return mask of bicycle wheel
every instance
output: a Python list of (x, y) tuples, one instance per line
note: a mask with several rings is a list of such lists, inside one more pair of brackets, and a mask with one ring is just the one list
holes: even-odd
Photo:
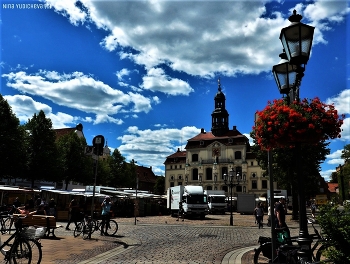
[(117, 233), (118, 229), (118, 225), (116, 221), (114, 220), (109, 220), (108, 226), (107, 229), (107, 234), (111, 236), (115, 235)]
[(257, 249), (255, 250), (254, 259), (254, 264), (264, 264), (269, 263), (271, 258), (272, 252), (272, 250), (271, 243), (266, 243), (262, 245)]
[(94, 227), (93, 222), (89, 222), (91, 223), (86, 223), (83, 225), (83, 229), (82, 231), (83, 235), (83, 239), (87, 239), (89, 238), (90, 240), (92, 232), (94, 231)]
[(32, 255), (30, 243), (23, 239), (17, 239), (12, 246), (10, 252), (9, 259), (9, 263), (12, 264), (12, 263), (17, 264), (30, 264)]
[(1, 234), (5, 234), (7, 230), (6, 229), (5, 222), (7, 218), (5, 218), (1, 217), (0, 221), (1, 229)]
[(41, 263), (42, 257), (42, 246), (38, 239), (28, 239), (29, 245), (30, 243), (32, 253), (31, 262), (33, 264), (37, 264)]
[(316, 256), (316, 261), (324, 261), (328, 259), (324, 254), (327, 247), (325, 245), (321, 245), (317, 251)]
[(10, 234), (11, 232), (11, 228), (15, 227), (14, 226), (14, 222), (13, 218), (9, 217), (5, 220), (4, 221), (5, 231), (3, 232)]
[(81, 222), (79, 224), (78, 222), (75, 228), (73, 233), (74, 237), (76, 237), (80, 235), (82, 233), (83, 229), (83, 224), (85, 223)]

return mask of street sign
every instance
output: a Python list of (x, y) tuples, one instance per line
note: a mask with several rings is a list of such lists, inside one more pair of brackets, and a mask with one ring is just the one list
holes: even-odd
[(98, 156), (102, 156), (103, 154), (103, 149), (105, 141), (104, 137), (101, 135), (99, 135), (94, 137), (92, 143), (93, 143), (93, 147), (94, 147), (93, 153)]
[(93, 153), (93, 146), (86, 146), (85, 149), (85, 155), (92, 155)]

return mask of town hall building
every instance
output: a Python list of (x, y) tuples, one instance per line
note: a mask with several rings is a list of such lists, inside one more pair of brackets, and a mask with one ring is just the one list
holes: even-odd
[(167, 157), (165, 163), (165, 189), (179, 185), (202, 185), (205, 190), (225, 190), (227, 195), (228, 188), (224, 180), (226, 175), (230, 175), (234, 176), (235, 182), (239, 181), (239, 185), (235, 186), (233, 190), (234, 197), (239, 193), (254, 193), (258, 197), (266, 194), (269, 186), (269, 180), (255, 159), (255, 154), (250, 151), (249, 139), (244, 135), (240, 133), (236, 126), (229, 127), (229, 115), (226, 109), (225, 104), (226, 98), (222, 91), (220, 80), (218, 82), (218, 91), (215, 96), (214, 101), (214, 110), (211, 115), (212, 123), (211, 131), (206, 131), (202, 128), (199, 134), (188, 140), (184, 151), (179, 150)]

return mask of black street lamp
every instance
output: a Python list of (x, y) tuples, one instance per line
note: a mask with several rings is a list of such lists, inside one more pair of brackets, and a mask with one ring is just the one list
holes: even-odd
[[(280, 55), (281, 59), (282, 59), (278, 65), (273, 66), (272, 70), (280, 93), (288, 95), (288, 103), (293, 103), (294, 100), (299, 102), (299, 88), (304, 75), (305, 67), (309, 59), (311, 50), (314, 31), (314, 27), (301, 23), (302, 16), (296, 13), (295, 9), (289, 19), (292, 24), (281, 30), (280, 39), (282, 43), (285, 54)], [(298, 191), (299, 209), (299, 235), (297, 241), (300, 246), (300, 249), (297, 254), (303, 259), (311, 260), (311, 247), (312, 239), (308, 232), (306, 213), (305, 195), (304, 188), (304, 179), (302, 175), (301, 164), (301, 148), (300, 143), (296, 143), (295, 146), (296, 147), (297, 173), (298, 186), (300, 186)]]
[(233, 207), (232, 203), (233, 197), (233, 188), (239, 185), (241, 180), (242, 180), (240, 175), (237, 172), (236, 179), (234, 174), (235, 172), (232, 168), (229, 172), (229, 177), (225, 172), (224, 177), (224, 184), (230, 188), (230, 226), (233, 226)]

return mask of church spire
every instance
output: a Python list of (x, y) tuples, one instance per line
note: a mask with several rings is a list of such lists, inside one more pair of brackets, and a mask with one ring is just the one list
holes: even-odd
[(224, 134), (228, 131), (229, 131), (228, 118), (229, 114), (225, 108), (225, 101), (226, 99), (224, 94), (222, 93), (220, 77), (218, 80), (218, 91), (214, 99), (215, 103), (215, 108), (213, 112), (212, 113), (212, 126), (211, 130), (214, 136), (220, 136)]

